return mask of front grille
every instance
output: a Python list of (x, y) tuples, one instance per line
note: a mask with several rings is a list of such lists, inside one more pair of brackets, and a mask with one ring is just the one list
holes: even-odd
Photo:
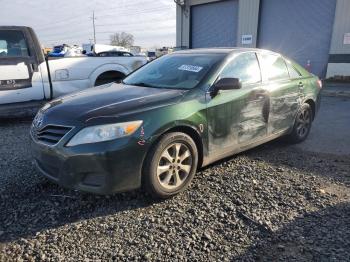
[(48, 145), (54, 145), (58, 143), (72, 128), (73, 127), (60, 126), (52, 125), (48, 125), (43, 128), (38, 130), (33, 130), (32, 133), (36, 140)]

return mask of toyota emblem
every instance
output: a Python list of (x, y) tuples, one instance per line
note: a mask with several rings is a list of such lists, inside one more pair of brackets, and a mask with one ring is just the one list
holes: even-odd
[(40, 111), (36, 116), (33, 121), (33, 126), (37, 129), (41, 128), (41, 127), (43, 123), (43, 115)]

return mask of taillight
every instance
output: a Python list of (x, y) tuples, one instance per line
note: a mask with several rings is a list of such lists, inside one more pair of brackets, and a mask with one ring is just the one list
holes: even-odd
[(319, 88), (321, 89), (322, 87), (322, 82), (319, 78), (317, 81), (317, 83)]

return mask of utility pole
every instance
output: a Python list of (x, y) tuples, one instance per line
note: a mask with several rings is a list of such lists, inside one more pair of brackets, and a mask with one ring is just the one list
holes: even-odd
[(94, 10), (93, 12), (92, 20), (93, 24), (93, 28), (94, 40), (94, 44), (96, 44), (96, 36), (95, 23), (96, 17), (95, 19)]

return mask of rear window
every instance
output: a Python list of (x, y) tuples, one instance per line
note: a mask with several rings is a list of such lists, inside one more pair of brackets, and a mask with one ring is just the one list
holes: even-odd
[(286, 64), (283, 58), (277, 55), (271, 54), (262, 54), (262, 67), (267, 77), (270, 81), (289, 79), (289, 75)]
[(28, 48), (23, 32), (14, 30), (0, 30), (0, 58), (3, 57), (25, 57), (29, 56), (29, 52)]

